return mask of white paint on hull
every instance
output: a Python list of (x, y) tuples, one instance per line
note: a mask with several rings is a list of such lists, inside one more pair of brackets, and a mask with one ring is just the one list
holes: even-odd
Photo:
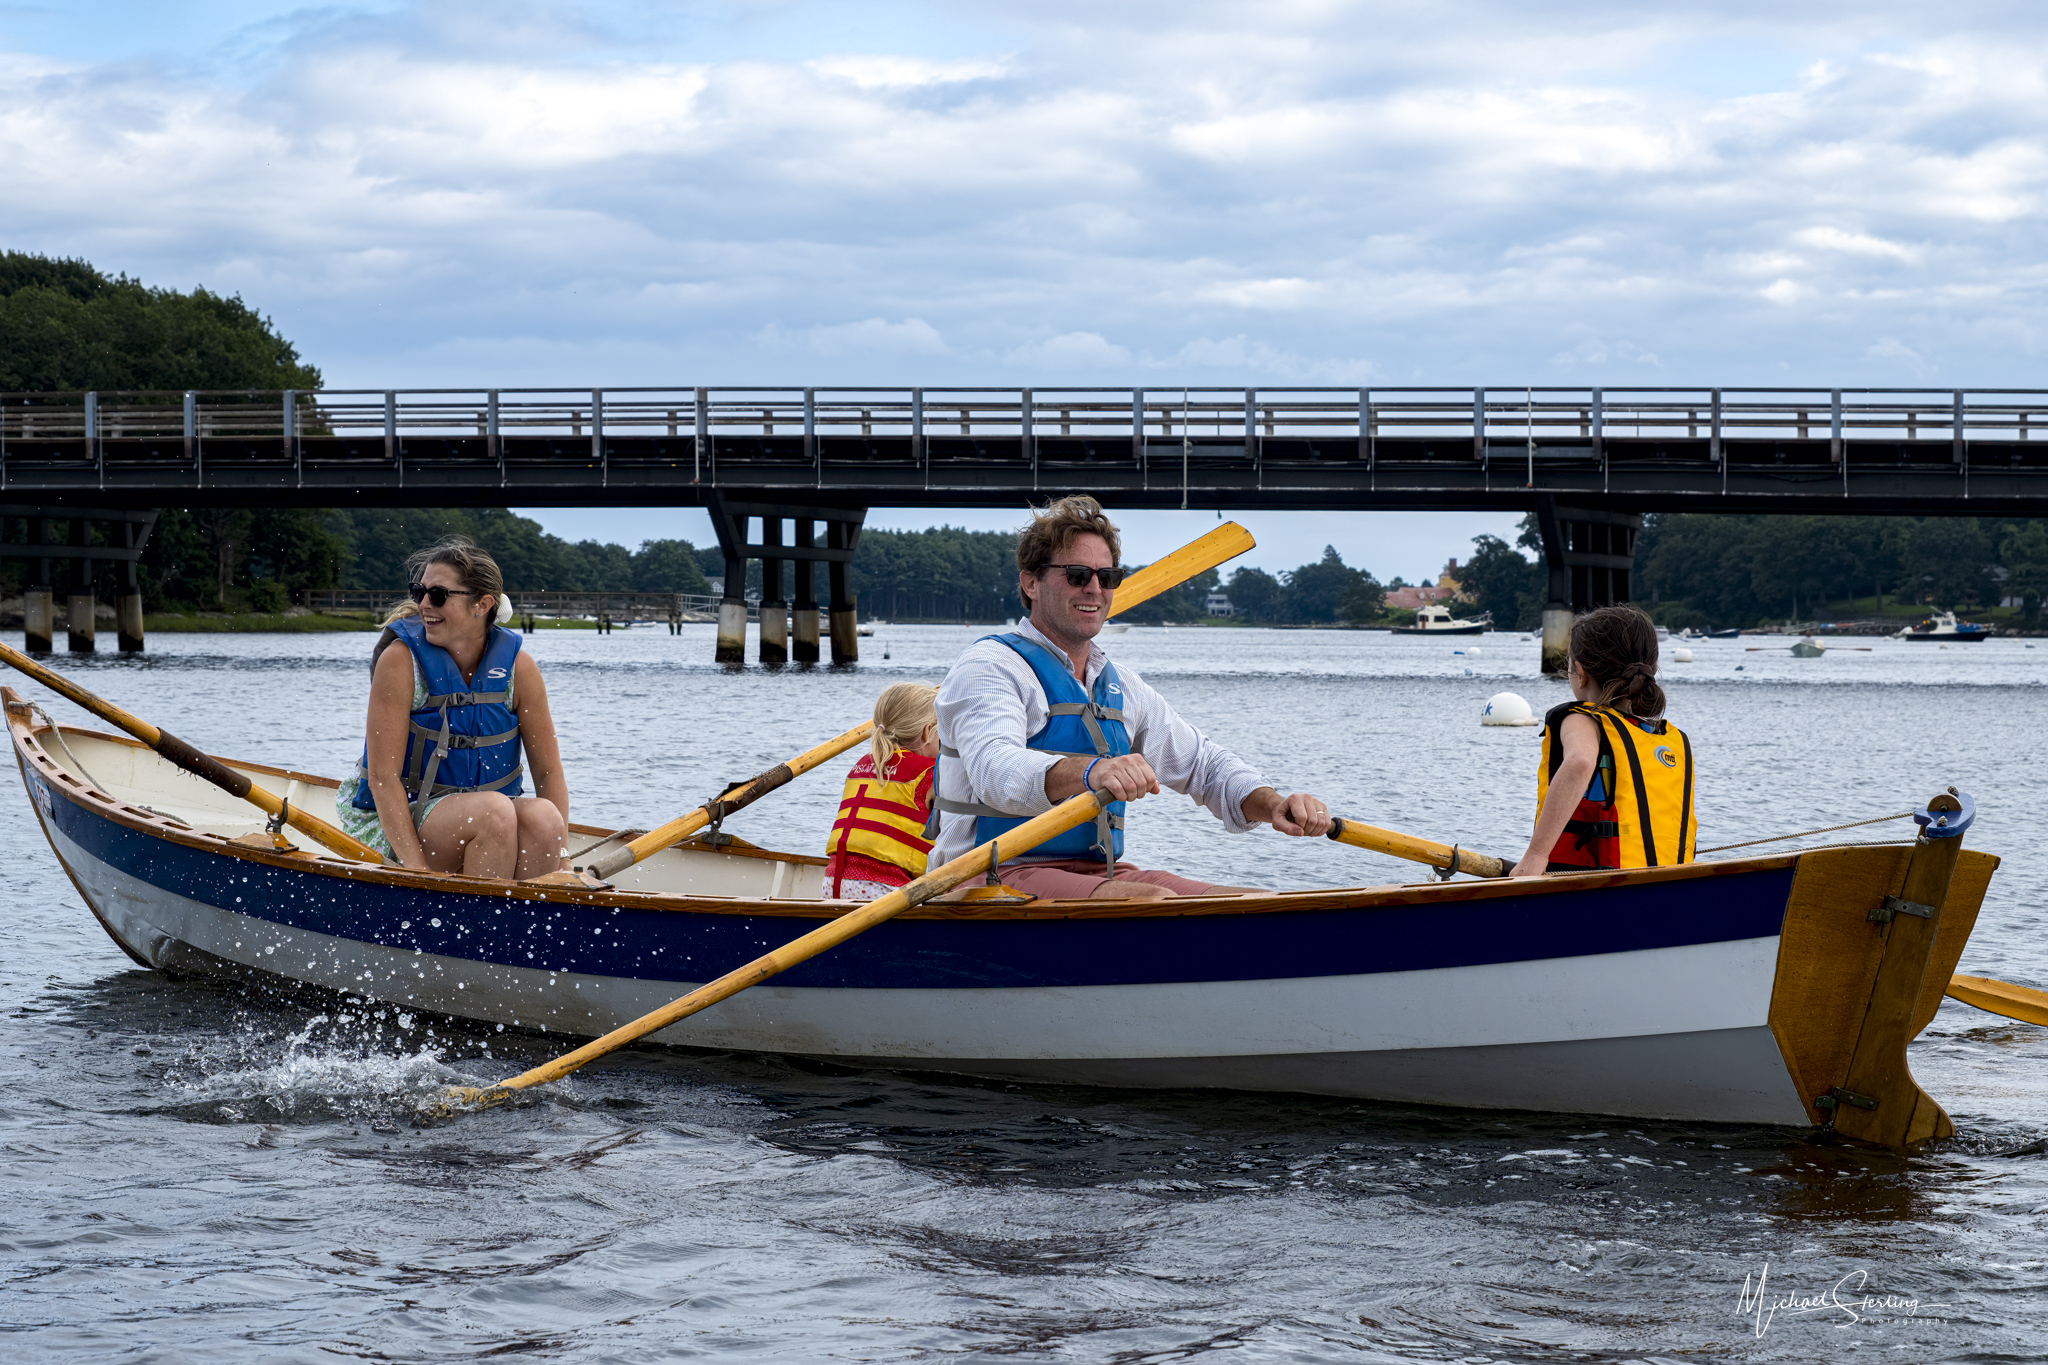
[[(1777, 947), (1774, 937), (1615, 954), (1382, 974), (1245, 981), (1070, 987), (860, 990), (759, 986), (652, 1036), (669, 1044), (823, 1056), (882, 1065), (1098, 1084), (1294, 1091), (1472, 1107), (1541, 1109), (1704, 1121), (1807, 1123), (1766, 1022)], [(114, 935), (152, 966), (207, 972), (231, 964), (445, 1014), (581, 1036), (598, 1035), (679, 997), (697, 983), (552, 973), (403, 950), (282, 926), (173, 894), (100, 863), (53, 829), (52, 842)]]

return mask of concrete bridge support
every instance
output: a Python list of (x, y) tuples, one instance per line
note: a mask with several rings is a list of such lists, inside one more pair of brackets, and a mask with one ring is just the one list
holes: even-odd
[[(746, 560), (757, 557), (763, 564), (763, 600), (761, 608), (761, 658), (764, 663), (819, 663), (820, 619), (816, 577), (817, 564), (827, 565), (831, 622), (831, 663), (857, 663), (856, 605), (849, 590), (847, 573), (856, 551), (866, 509), (801, 505), (769, 500), (741, 500), (713, 492), (708, 508), (727, 568), (717, 656), (720, 662), (740, 662), (744, 643), (745, 606), (743, 591)], [(794, 578), (785, 606), (782, 565), (788, 562)], [(734, 623), (729, 633), (726, 623), (729, 612)], [(752, 533), (758, 520), (758, 540)]]
[(1642, 522), (1641, 514), (1562, 506), (1547, 495), (1540, 495), (1536, 507), (1548, 579), (1548, 590), (1542, 618), (1541, 670), (1547, 675), (1561, 676), (1567, 673), (1570, 631), (1577, 615), (1607, 604), (1630, 601), (1635, 547)]
[[(69, 561), (65, 596), (68, 649), (86, 654), (96, 649), (98, 566), (103, 566), (115, 592), (120, 650), (134, 652), (144, 649), (143, 608), (137, 566), (157, 519), (157, 512), (83, 507), (0, 505), (0, 525), (10, 529), (19, 518), (27, 531), (20, 541), (0, 538), (0, 559), (22, 559), (32, 566), (24, 597), (24, 646), (29, 653), (48, 653), (54, 648), (57, 599), (55, 561)], [(66, 532), (61, 541), (56, 537), (56, 522), (65, 523)], [(96, 538), (92, 531), (94, 524), (102, 528)]]

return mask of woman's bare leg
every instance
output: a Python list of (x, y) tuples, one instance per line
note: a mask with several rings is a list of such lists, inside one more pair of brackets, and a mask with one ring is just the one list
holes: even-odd
[(556, 806), (548, 799), (536, 797), (520, 797), (513, 800), (517, 822), (517, 850), (516, 877), (524, 880), (566, 867), (566, 824)]
[(517, 862), (519, 821), (511, 800), (500, 793), (463, 793), (443, 798), (428, 817), (420, 832), (429, 867), (437, 871), (457, 871), (480, 877), (511, 878)]

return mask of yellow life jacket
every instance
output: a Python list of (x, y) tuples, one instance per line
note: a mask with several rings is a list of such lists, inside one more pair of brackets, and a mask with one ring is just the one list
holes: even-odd
[(1538, 810), (1542, 808), (1551, 780), (1564, 759), (1560, 729), (1567, 714), (1588, 715), (1600, 729), (1600, 756), (1589, 789), (1548, 860), (1553, 867), (1644, 867), (1693, 862), (1696, 845), (1693, 755), (1689, 740), (1680, 729), (1661, 719), (1645, 725), (1613, 709), (1572, 702), (1552, 709), (1545, 717), (1538, 780)]
[(927, 822), (933, 760), (901, 750), (891, 755), (888, 778), (877, 774), (871, 754), (863, 756), (849, 774), (844, 787), (841, 806), (830, 837), (825, 875), (829, 887), (840, 876), (867, 878), (873, 869), (863, 866), (863, 860), (884, 864), (908, 874), (904, 881), (923, 875), (931, 843), (922, 833)]

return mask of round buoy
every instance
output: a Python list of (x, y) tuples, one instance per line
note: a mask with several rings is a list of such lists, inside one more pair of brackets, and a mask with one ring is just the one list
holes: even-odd
[(1495, 695), (1488, 700), (1482, 711), (1481, 722), (1482, 726), (1531, 726), (1539, 724), (1528, 701), (1518, 694), (1511, 692), (1504, 692)]
[(1693, 661), (1693, 655), (1690, 649), (1680, 648), (1673, 652), (1674, 661), (1680, 663), (1689, 663)]

